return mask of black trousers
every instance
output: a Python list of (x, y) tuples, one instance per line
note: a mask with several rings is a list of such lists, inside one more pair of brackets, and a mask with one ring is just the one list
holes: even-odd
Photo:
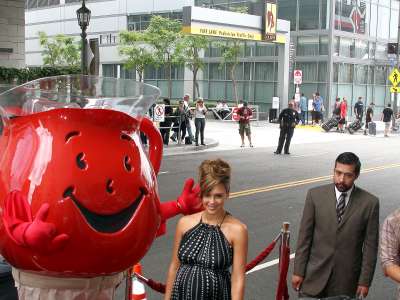
[(165, 122), (161, 122), (160, 125), (160, 131), (163, 141), (164, 144), (167, 145), (168, 145), (169, 141), (171, 125), (170, 121), (169, 123)]
[(195, 129), (196, 127), (195, 136), (195, 141), (197, 145), (198, 143), (198, 138), (200, 132), (201, 144), (204, 144), (204, 136), (205, 122), (205, 118), (195, 118)]
[(0, 276), (0, 300), (18, 300), (18, 295), (17, 290), (15, 286), (14, 280), (11, 274), (7, 276)]
[(277, 151), (279, 153), (283, 152), (282, 151), (283, 145), (284, 147), (284, 152), (287, 153), (289, 152), (290, 143), (294, 132), (294, 128), (292, 127), (282, 127), (280, 130), (280, 134)]

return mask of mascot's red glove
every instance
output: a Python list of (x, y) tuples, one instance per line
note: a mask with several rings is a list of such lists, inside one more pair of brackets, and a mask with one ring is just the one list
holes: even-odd
[(181, 213), (185, 215), (192, 214), (203, 210), (202, 203), (200, 197), (200, 189), (199, 185), (194, 186), (194, 180), (191, 178), (185, 181), (184, 187), (181, 194), (176, 201), (172, 201), (161, 203), (161, 215), (162, 221), (157, 235), (159, 236), (164, 234), (166, 231), (166, 220), (175, 216)]
[(49, 208), (49, 204), (46, 203), (42, 204), (34, 219), (32, 216), (31, 208), (25, 196), (19, 191), (12, 191), (5, 200), (5, 208), (3, 216), (3, 220), (7, 234), (14, 242), (21, 246), (30, 248), (35, 251), (45, 253), (52, 253), (57, 251), (64, 247), (69, 238), (67, 234), (61, 234), (57, 235), (57, 231), (55, 225), (51, 223), (45, 222)]

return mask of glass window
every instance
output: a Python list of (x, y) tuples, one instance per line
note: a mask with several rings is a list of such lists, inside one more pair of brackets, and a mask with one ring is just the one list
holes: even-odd
[(212, 80), (225, 80), (225, 68), (220, 68), (220, 67), (219, 63), (210, 63), (209, 66), (209, 79)]
[(145, 79), (157, 79), (157, 69), (153, 66), (149, 65), (145, 67), (144, 74)]
[(319, 62), (318, 65), (318, 81), (321, 82), (327, 82), (328, 78), (327, 77), (328, 72), (327, 69), (327, 62)]
[(389, 29), (390, 21), (389, 23), (390, 17), (390, 9), (389, 7), (379, 6), (378, 13), (378, 24), (377, 33), (378, 37), (384, 39), (388, 39), (389, 37)]
[(319, 0), (301, 0), (301, 4), (299, 7), (299, 30), (318, 29), (319, 25)]
[(340, 44), (339, 55), (343, 57), (354, 57), (354, 40), (352, 39), (340, 37)]
[(38, 7), (44, 7), (48, 6), (48, 0), (38, 0)]
[(330, 1), (325, 0), (321, 0), (321, 19), (320, 23), (321, 25), (321, 29), (329, 29), (329, 14), (326, 12), (331, 10), (328, 7)]
[(59, 5), (60, 4), (60, 0), (49, 0), (49, 6)]
[(376, 35), (376, 30), (378, 25), (377, 24), (377, 15), (378, 9), (376, 4), (372, 4), (371, 2), (371, 12), (370, 29), (370, 36), (375, 37)]
[(251, 62), (245, 62), (244, 65), (244, 78), (242, 79), (247, 80), (252, 80), (253, 77), (252, 72), (253, 67), (252, 69), (253, 63)]
[(368, 66), (359, 65), (355, 65), (355, 82), (359, 84), (367, 84), (368, 80)]
[(334, 36), (334, 49), (333, 56), (339, 56), (340, 44), (340, 38), (336, 36), (335, 38)]
[(256, 44), (255, 42), (251, 42), (247, 41), (245, 44), (245, 56), (248, 57), (255, 56), (255, 50)]
[(374, 66), (369, 66), (368, 79), (368, 83), (370, 84), (374, 84)]
[(210, 57), (221, 57), (221, 48), (216, 45), (215, 43), (211, 43), (210, 48)]
[(274, 63), (272, 62), (256, 62), (255, 65), (255, 71), (254, 78), (255, 80), (268, 81), (274, 81)]
[(366, 8), (367, 8), (365, 0), (351, 1), (348, 0), (344, 1), (337, 0), (335, 6), (335, 28), (343, 31), (355, 33), (364, 34), (365, 32), (365, 24)]
[(296, 69), (302, 70), (303, 76), (303, 82), (316, 82), (318, 77), (317, 76), (317, 63), (315, 62), (305, 62), (301, 63), (297, 62), (296, 65)]
[(317, 36), (306, 36), (304, 37), (298, 37), (297, 44), (297, 56), (317, 56), (318, 54), (318, 47), (319, 41)]
[(352, 83), (353, 81), (353, 65), (351, 64), (347, 64), (341, 63), (340, 65), (339, 63), (338, 74), (338, 81), (342, 83)]
[(36, 8), (37, 6), (37, 0), (28, 0), (28, 9)]
[(383, 59), (381, 60), (387, 59), (387, 44), (376, 44), (375, 55), (375, 59)]
[(339, 68), (339, 64), (335, 63), (333, 65), (333, 82), (338, 82), (338, 76)]
[(355, 42), (355, 57), (358, 58), (364, 59), (368, 59), (368, 51), (369, 53), (368, 43), (367, 41), (357, 40)]
[(370, 59), (374, 59), (375, 57), (375, 43), (371, 42), (369, 44), (369, 57)]
[(328, 36), (320, 36), (319, 41), (320, 39), (319, 50), (319, 54), (322, 55), (328, 55), (329, 53), (329, 49)]
[(116, 64), (103, 64), (102, 67), (102, 71), (103, 77), (112, 77), (116, 78), (118, 76), (117, 72), (117, 68), (118, 68)]
[(128, 79), (135, 79), (136, 77), (136, 71), (133, 67), (133, 69), (126, 69), (122, 64), (121, 66), (121, 78)]
[(397, 1), (392, 1), (392, 5), (390, 15), (390, 39), (397, 39), (398, 22), (399, 10), (399, 2)]
[(278, 5), (278, 18), (290, 21), (290, 30), (292, 31), (296, 30), (296, 19), (297, 1), (293, 0), (279, 0)]
[(387, 71), (386, 66), (375, 66), (375, 83), (378, 85), (384, 85), (386, 84), (387, 76)]
[(261, 43), (257, 43), (256, 48), (256, 56), (275, 56), (276, 45), (274, 44)]

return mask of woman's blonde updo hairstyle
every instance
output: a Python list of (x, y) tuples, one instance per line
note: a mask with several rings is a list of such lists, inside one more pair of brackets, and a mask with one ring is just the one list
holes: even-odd
[(215, 160), (206, 160), (202, 162), (199, 168), (199, 176), (200, 192), (200, 196), (202, 197), (210, 192), (215, 186), (219, 184), (223, 184), (228, 194), (230, 190), (230, 185), (231, 169), (230, 165), (226, 162), (220, 159)]

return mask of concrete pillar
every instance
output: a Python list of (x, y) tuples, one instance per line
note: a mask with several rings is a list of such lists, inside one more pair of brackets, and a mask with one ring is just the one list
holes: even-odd
[(289, 98), (288, 99), (289, 83), (289, 60), (290, 38), (290, 22), (284, 20), (278, 19), (278, 29), (279, 33), (285, 35), (285, 44), (278, 44), (278, 82), (277, 95), (280, 101), (280, 110), (287, 107), (288, 102)]
[(16, 0), (12, 1), (0, 0), (0, 66), (20, 68), (25, 67), (25, 13), (24, 9), (25, 5), (25, 0)]

